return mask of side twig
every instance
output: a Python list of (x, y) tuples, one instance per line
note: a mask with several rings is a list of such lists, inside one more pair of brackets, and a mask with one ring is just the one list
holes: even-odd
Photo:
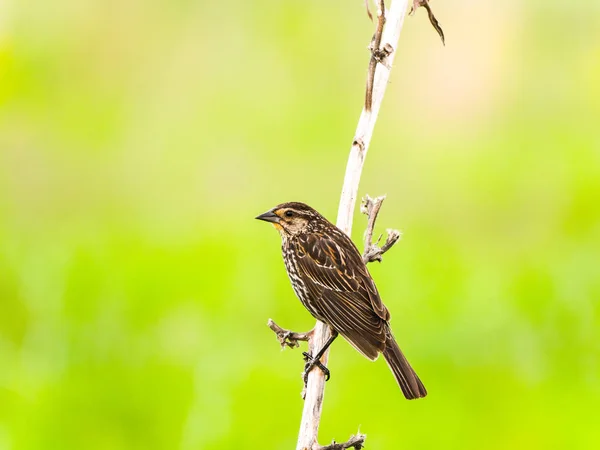
[(364, 443), (366, 439), (366, 435), (359, 433), (357, 435), (353, 435), (349, 440), (343, 443), (336, 443), (334, 440), (330, 445), (324, 446), (319, 446), (314, 450), (342, 450), (350, 448), (355, 448), (353, 449), (359, 450), (364, 447)]
[(283, 328), (278, 325), (271, 319), (269, 319), (267, 324), (271, 330), (275, 332), (276, 336), (279, 341), (282, 348), (288, 347), (293, 348), (299, 347), (298, 341), (309, 341), (313, 333), (313, 330), (303, 333), (299, 333), (290, 331)]
[(366, 264), (375, 261), (381, 262), (383, 254), (389, 250), (400, 238), (401, 234), (398, 230), (392, 229), (386, 229), (387, 235), (386, 241), (381, 248), (378, 245), (383, 235), (380, 235), (375, 243), (372, 239), (374, 228), (379, 212), (385, 197), (383, 196), (372, 198), (367, 194), (363, 199), (361, 205), (361, 212), (369, 217), (364, 239), (365, 247), (363, 254), (363, 260)]

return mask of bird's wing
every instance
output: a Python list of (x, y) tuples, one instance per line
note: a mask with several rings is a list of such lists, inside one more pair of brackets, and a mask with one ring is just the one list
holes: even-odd
[(322, 234), (311, 233), (296, 241), (298, 258), (297, 263), (299, 273), (305, 282), (309, 297), (316, 305), (312, 305), (325, 320), (330, 325), (366, 356), (373, 360), (385, 347), (385, 322), (389, 317), (389, 312), (383, 304), (358, 251), (350, 239), (340, 231), (333, 238)]

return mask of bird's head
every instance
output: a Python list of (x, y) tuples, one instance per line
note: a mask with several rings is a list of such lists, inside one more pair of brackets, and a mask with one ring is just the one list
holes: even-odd
[(283, 203), (256, 217), (257, 219), (272, 223), (275, 228), (279, 231), (283, 238), (297, 235), (306, 232), (310, 229), (312, 224), (322, 217), (318, 212), (304, 203), (296, 202)]

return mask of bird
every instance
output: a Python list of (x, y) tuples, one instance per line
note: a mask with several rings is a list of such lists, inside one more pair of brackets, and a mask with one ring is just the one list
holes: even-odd
[(339, 333), (356, 349), (369, 360), (377, 360), (379, 353), (383, 355), (404, 395), (408, 400), (427, 396), (426, 389), (400, 349), (390, 327), (390, 313), (382, 301), (376, 286), (358, 249), (349, 236), (308, 205), (300, 202), (286, 202), (276, 206), (255, 218), (270, 223), (278, 230), (281, 237), (283, 260), (295, 294), (313, 317), (331, 327), (333, 335), (315, 357), (307, 372), (314, 366), (324, 368), (318, 360)]

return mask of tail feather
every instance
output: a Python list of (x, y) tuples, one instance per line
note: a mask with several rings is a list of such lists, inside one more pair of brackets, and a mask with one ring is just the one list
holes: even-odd
[(425, 397), (427, 392), (423, 384), (401, 351), (393, 336), (390, 335), (386, 341), (386, 346), (383, 352), (384, 357), (395, 377), (404, 395), (408, 399), (413, 399)]

